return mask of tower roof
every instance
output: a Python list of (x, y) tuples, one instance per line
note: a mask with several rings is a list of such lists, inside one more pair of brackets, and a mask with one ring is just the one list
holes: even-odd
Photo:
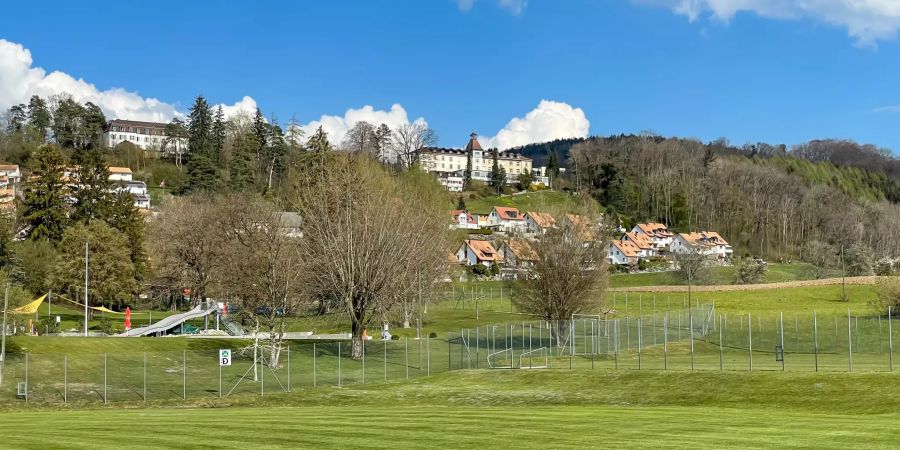
[(470, 140), (467, 145), (465, 149), (466, 151), (475, 150), (479, 150), (479, 151), (483, 150), (478, 140), (477, 139), (477, 133), (473, 132), (470, 136)]

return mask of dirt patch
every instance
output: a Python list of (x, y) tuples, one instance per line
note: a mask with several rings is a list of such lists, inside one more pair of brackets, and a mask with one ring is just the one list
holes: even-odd
[[(692, 292), (748, 291), (776, 289), (838, 285), (842, 283), (843, 278), (828, 278), (826, 279), (795, 281), (757, 284), (735, 285), (717, 285), (695, 286), (691, 288)], [(609, 289), (610, 292), (688, 292), (688, 286), (680, 285), (672, 285), (668, 286), (649, 286), (618, 288)], [(865, 276), (863, 277), (850, 277), (846, 278), (846, 284), (851, 285), (870, 285), (875, 284), (880, 277), (876, 276)]]

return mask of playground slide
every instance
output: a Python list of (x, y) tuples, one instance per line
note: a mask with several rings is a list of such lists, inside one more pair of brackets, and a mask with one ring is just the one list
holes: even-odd
[(116, 336), (146, 336), (161, 335), (179, 326), (185, 322), (192, 319), (206, 316), (217, 312), (217, 306), (215, 302), (210, 302), (207, 304), (202, 303), (189, 311), (167, 317), (151, 325), (145, 327), (135, 328), (120, 334)]

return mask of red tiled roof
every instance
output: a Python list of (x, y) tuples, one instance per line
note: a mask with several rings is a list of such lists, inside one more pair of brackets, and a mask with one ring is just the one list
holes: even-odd
[(514, 220), (512, 221), (524, 220), (524, 216), (521, 214), (517, 208), (495, 206), (494, 209), (497, 213), (501, 220)]
[(627, 240), (634, 243), (639, 249), (653, 249), (653, 243), (647, 235), (630, 232), (626, 232), (620, 240), (623, 241)]
[(517, 259), (524, 261), (538, 261), (539, 257), (537, 253), (527, 241), (519, 239), (512, 239), (505, 243), (505, 244), (515, 255)]
[(556, 225), (556, 220), (550, 213), (546, 213), (534, 212), (530, 211), (526, 213), (526, 216), (531, 218), (533, 222), (538, 225), (542, 229), (551, 228)]
[(729, 246), (728, 242), (723, 239), (717, 232), (701, 231), (702, 232), (682, 233), (678, 234), (690, 245), (695, 246), (712, 247), (720, 245)]
[(614, 240), (610, 243), (615, 246), (621, 253), (627, 257), (639, 257), (640, 248), (634, 243), (630, 241)]
[(474, 240), (466, 240), (465, 243), (475, 254), (478, 259), (486, 261), (502, 261), (502, 257), (500, 255), (488, 241)]
[(479, 151), (483, 150), (478, 140), (477, 139), (477, 134), (473, 132), (470, 136), (470, 140), (467, 145), (465, 149), (466, 151), (473, 150), (479, 150)]
[(641, 223), (636, 225), (646, 234), (652, 237), (663, 238), (672, 237), (673, 233), (663, 224), (659, 223)]

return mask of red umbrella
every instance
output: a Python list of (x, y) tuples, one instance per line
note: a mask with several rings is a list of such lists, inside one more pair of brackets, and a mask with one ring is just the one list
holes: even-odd
[(131, 312), (130, 307), (126, 307), (125, 316), (125, 322), (124, 327), (126, 331), (130, 330), (131, 328)]

